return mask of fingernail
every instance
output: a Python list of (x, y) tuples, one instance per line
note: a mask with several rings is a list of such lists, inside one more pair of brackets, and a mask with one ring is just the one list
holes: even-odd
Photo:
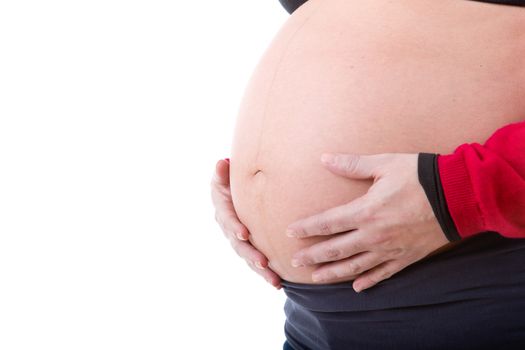
[(354, 288), (354, 290), (358, 293), (362, 291), (362, 286), (360, 285), (355, 285)]
[(242, 232), (241, 234), (240, 232), (236, 234), (236, 237), (240, 240), (244, 241), (246, 240), (242, 234)]
[(289, 237), (296, 237), (297, 235), (297, 233), (292, 229), (287, 229), (285, 232), (285, 234)]
[(294, 259), (296, 258), (292, 259), (291, 264), (294, 267), (298, 267), (302, 266), (302, 265), (299, 260), (300, 259)]
[(335, 163), (335, 155), (333, 154), (327, 153), (323, 153), (321, 159), (322, 162), (327, 164), (331, 164)]
[(256, 261), (255, 264), (257, 268), (264, 270), (264, 268), (260, 262), (258, 261)]
[(230, 159), (228, 158), (224, 158), (224, 160), (228, 162), (229, 163), (230, 163)]

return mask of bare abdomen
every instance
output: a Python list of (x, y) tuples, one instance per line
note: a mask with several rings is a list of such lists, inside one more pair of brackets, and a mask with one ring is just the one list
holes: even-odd
[(234, 205), (239, 217), (252, 233), (252, 243), (269, 258), (271, 267), (285, 279), (294, 282), (311, 283), (311, 268), (293, 268), (290, 264), (291, 256), (300, 248), (322, 238), (303, 241), (286, 237), (283, 230), (293, 221), (345, 203), (365, 193), (373, 181), (344, 179), (329, 172), (320, 163), (321, 152), (333, 152), (369, 154), (391, 152), (425, 152), (450, 153), (460, 144), (467, 142), (483, 142), (499, 127), (524, 118), (525, 25), (523, 9), (461, 0), (416, 0), (397, 2), (382, 0), (357, 2), (341, 0), (310, 0), (292, 15), (277, 34), (254, 71), (242, 101), (235, 129), (231, 155), (231, 186)]

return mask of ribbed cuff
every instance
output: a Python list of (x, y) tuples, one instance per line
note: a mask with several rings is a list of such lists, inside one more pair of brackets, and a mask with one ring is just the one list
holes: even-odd
[(440, 155), (437, 160), (438, 168), (444, 195), (446, 199), (450, 213), (458, 230), (459, 235), (463, 238), (468, 237), (480, 232), (484, 231), (483, 223), (478, 205), (467, 168), (461, 150), (457, 149), (455, 153), (447, 155)]
[(419, 153), (418, 160), (418, 175), (419, 181), (423, 188), (430, 203), (434, 213), (445, 235), (450, 242), (455, 241), (462, 240), (451, 217), (444, 195), (440, 179), (437, 159), (439, 154), (427, 153)]

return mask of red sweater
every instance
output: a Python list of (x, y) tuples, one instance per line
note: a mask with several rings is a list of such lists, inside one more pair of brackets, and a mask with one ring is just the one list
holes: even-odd
[(443, 189), (443, 193), (452, 219), (460, 236), (465, 238), (484, 231), (495, 231), (506, 237), (519, 238), (525, 238), (525, 121), (507, 125), (499, 129), (482, 145), (478, 143), (464, 144), (457, 147), (452, 154), (437, 156), (439, 175)]

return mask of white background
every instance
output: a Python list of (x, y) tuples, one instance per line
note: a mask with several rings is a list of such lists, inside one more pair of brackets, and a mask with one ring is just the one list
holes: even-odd
[(250, 75), (266, 47), (288, 16), (277, 0), (181, 1), (128, 0), (52, 1), (0, 1), (0, 349), (280, 349), (284, 340), (284, 296), (255, 274), (232, 250), (214, 219), (209, 184), (217, 159), (228, 157), (239, 103)]

